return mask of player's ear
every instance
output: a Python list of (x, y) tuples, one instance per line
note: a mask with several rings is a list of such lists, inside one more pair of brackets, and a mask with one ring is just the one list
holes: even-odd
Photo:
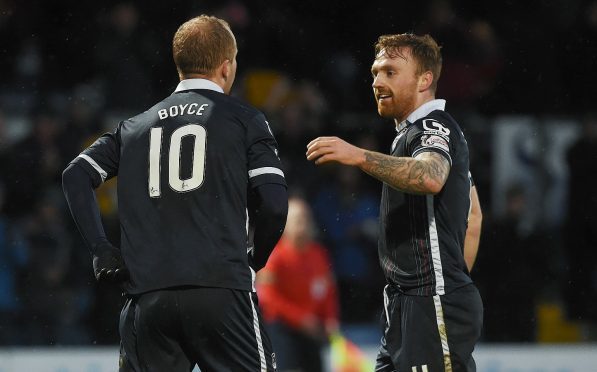
[(224, 80), (225, 81), (229, 81), (227, 80), (231, 77), (232, 71), (232, 65), (231, 60), (227, 59), (220, 65), (221, 76)]
[(425, 71), (419, 76), (418, 80), (418, 84), (419, 92), (421, 92), (425, 91), (429, 89), (433, 82), (434, 77), (432, 72), (430, 71)]

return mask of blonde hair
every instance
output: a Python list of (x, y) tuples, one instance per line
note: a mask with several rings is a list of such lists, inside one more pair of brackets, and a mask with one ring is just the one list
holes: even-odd
[(173, 39), (173, 58), (180, 75), (194, 74), (211, 75), (221, 63), (228, 59), (232, 61), (235, 57), (237, 50), (236, 41), (228, 23), (223, 20), (213, 16), (201, 15), (187, 21), (180, 26), (176, 32)]

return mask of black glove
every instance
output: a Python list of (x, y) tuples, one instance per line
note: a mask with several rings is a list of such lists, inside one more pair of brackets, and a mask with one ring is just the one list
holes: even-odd
[(125, 266), (119, 249), (111, 245), (108, 245), (98, 248), (93, 256), (93, 264), (94, 274), (97, 280), (100, 281), (120, 282), (128, 279), (129, 274), (128, 270)]

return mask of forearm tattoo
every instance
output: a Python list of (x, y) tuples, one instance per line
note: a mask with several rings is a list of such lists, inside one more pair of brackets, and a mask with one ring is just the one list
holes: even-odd
[(363, 171), (395, 188), (408, 193), (427, 194), (431, 193), (430, 184), (443, 185), (448, 176), (450, 168), (449, 161), (443, 156), (434, 152), (424, 152), (416, 158), (404, 157), (396, 157), (374, 152), (365, 152), (366, 161), (362, 167)]

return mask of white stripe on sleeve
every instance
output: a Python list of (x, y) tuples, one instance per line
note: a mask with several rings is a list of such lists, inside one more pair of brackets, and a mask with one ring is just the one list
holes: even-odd
[(107, 177), (107, 172), (102, 169), (92, 158), (85, 154), (81, 154), (78, 156), (86, 161), (98, 172), (101, 177), (102, 182), (104, 182)]
[(253, 169), (248, 171), (249, 178), (252, 178), (260, 175), (267, 174), (276, 174), (282, 176), (280, 177), (284, 177), (284, 175), (283, 171), (277, 168), (273, 167), (261, 167), (263, 168), (259, 168)]

